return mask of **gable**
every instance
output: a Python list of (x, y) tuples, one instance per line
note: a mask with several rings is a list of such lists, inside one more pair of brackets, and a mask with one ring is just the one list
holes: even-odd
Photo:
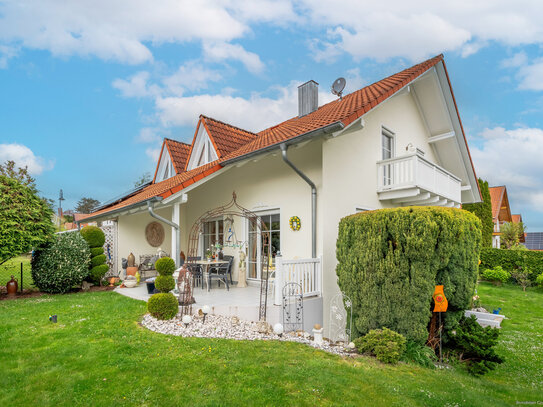
[(186, 166), (186, 170), (189, 171), (216, 160), (219, 158), (219, 154), (206, 129), (202, 119), (201, 119), (198, 124), (194, 139), (192, 145), (189, 158)]
[(162, 147), (161, 152), (158, 163), (154, 178), (153, 183), (158, 183), (170, 178), (176, 175), (175, 169), (168, 149), (166, 146), (166, 141), (164, 141)]

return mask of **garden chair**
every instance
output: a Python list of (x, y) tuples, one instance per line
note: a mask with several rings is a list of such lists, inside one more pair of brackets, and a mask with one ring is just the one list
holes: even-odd
[(228, 291), (229, 289), (228, 277), (230, 279), (230, 284), (232, 284), (232, 275), (231, 271), (234, 258), (234, 256), (224, 255), (223, 259), (228, 262), (218, 266), (211, 269), (208, 278), (208, 285), (209, 287), (212, 279), (217, 279), (219, 283), (219, 287), (222, 280), (225, 284)]

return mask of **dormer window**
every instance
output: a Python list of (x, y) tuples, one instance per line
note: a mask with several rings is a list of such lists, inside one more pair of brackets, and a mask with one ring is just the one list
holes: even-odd
[(173, 165), (169, 152), (167, 148), (163, 148), (161, 155), (157, 173), (157, 178), (156, 176), (155, 183), (163, 181), (175, 175), (175, 171)]

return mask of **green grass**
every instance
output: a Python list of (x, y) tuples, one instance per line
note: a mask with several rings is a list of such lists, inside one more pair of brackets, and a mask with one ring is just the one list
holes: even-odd
[[(503, 322), (503, 340), (499, 347), (507, 360), (497, 370), (481, 378), (475, 378), (458, 369), (436, 370), (402, 363), (395, 366), (384, 365), (370, 358), (344, 359), (300, 344), (271, 341), (239, 341), (212, 339), (182, 338), (152, 333), (138, 324), (145, 311), (145, 304), (110, 292), (80, 293), (0, 302), (0, 406), (84, 406), (271, 405), (432, 406), (497, 406), (514, 405), (516, 401), (542, 401), (543, 388), (541, 380), (542, 306), (543, 293), (532, 289), (526, 295), (517, 287), (496, 287), (480, 284), (479, 293), (484, 304), (501, 305), (503, 313), (512, 318)], [(58, 314), (58, 324), (48, 322), (48, 315)]]
[(20, 290), (21, 277), (20, 268), (21, 262), (23, 265), (23, 284), (25, 289), (34, 287), (32, 278), (31, 273), (30, 256), (24, 255), (11, 259), (1, 265), (0, 266), (0, 285), (5, 286), (6, 284), (11, 278), (10, 276), (13, 275), (18, 282)]

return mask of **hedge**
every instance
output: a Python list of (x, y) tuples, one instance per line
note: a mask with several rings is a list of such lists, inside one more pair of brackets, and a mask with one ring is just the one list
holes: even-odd
[(85, 240), (90, 248), (91, 256), (89, 279), (92, 282), (98, 285), (109, 269), (109, 267), (106, 263), (106, 255), (105, 257), (103, 246), (105, 242), (105, 234), (99, 227), (93, 226), (86, 226), (80, 231), (81, 235)]
[(478, 274), (478, 264), (481, 241), (481, 222), (474, 214), (460, 209), (432, 207), (408, 207), (364, 212), (346, 217), (340, 221), (337, 245), (337, 271), (339, 288), (352, 299), (353, 325), (351, 329), (354, 337), (364, 335), (373, 329), (389, 328), (418, 343), (424, 343), (428, 336), (427, 328), (432, 315), (431, 306), (435, 285), (442, 284), (450, 307), (443, 316), (446, 328), (450, 329), (460, 318), (464, 310), (468, 308), (473, 295)]
[(501, 266), (504, 270), (513, 271), (520, 268), (527, 268), (530, 272), (530, 279), (535, 282), (535, 280), (539, 274), (543, 273), (543, 251), (521, 250), (517, 250), (490, 248), (483, 248), (481, 251), (481, 260), (480, 269), (491, 269), (497, 266)]
[(464, 204), (462, 208), (475, 214), (482, 222), (482, 238), (481, 247), (492, 247), (492, 240), (494, 225), (492, 214), (492, 206), (488, 182), (479, 178), (478, 180), (479, 186), (483, 200), (482, 202), (469, 204)]

